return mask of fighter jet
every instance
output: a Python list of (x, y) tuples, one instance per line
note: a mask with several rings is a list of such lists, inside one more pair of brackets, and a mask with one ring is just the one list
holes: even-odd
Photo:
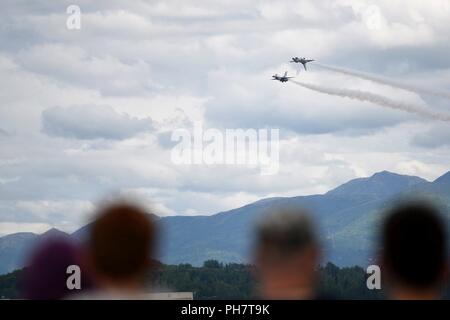
[(286, 82), (291, 78), (295, 78), (293, 77), (288, 77), (287, 74), (288, 73), (286, 70), (283, 76), (281, 76), (277, 74), (273, 75), (271, 80), (277, 80), (281, 82)]
[(294, 63), (299, 63), (303, 64), (305, 71), (307, 70), (306, 68), (306, 64), (309, 62), (315, 61), (315, 60), (303, 58), (293, 57), (291, 61), (289, 62)]

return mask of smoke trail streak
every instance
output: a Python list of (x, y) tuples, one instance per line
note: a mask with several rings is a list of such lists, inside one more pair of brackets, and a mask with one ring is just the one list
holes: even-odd
[(300, 82), (293, 80), (289, 81), (298, 85), (311, 90), (330, 95), (339, 96), (366, 102), (370, 102), (375, 104), (393, 109), (400, 110), (419, 115), (431, 119), (450, 122), (450, 115), (431, 111), (419, 106), (390, 99), (384, 96), (365, 91), (346, 89), (335, 88), (319, 86), (314, 84)]
[(444, 98), (450, 99), (450, 93), (448, 92), (439, 91), (426, 88), (419, 87), (412, 85), (398, 82), (374, 75), (362, 72), (347, 69), (326, 65), (319, 63), (315, 63), (315, 65), (328, 70), (339, 73), (356, 77), (389, 86), (401, 89), (420, 94), (426, 94)]

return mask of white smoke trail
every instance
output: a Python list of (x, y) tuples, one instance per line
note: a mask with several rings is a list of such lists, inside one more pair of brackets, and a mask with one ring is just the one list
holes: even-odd
[(345, 97), (361, 101), (370, 102), (382, 106), (415, 114), (431, 119), (450, 122), (450, 115), (431, 111), (416, 105), (393, 100), (384, 96), (383, 96), (369, 92), (357, 90), (326, 87), (320, 86), (313, 84), (291, 80), (289, 81), (305, 88), (330, 95)]
[(431, 89), (419, 87), (413, 85), (402, 83), (367, 73), (342, 68), (326, 65), (319, 63), (314, 64), (318, 66), (331, 71), (360, 78), (382, 84), (420, 94), (426, 94), (444, 98), (450, 99), (450, 92), (439, 91)]

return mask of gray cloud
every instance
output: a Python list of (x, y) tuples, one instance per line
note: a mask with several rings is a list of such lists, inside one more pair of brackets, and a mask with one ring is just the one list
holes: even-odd
[[(375, 130), (396, 125), (415, 118), (409, 115), (392, 112), (387, 113), (372, 106), (361, 105), (361, 102), (357, 102), (340, 99), (324, 97), (306, 90), (298, 89), (291, 83), (282, 84), (267, 80), (271, 74), (270, 70), (254, 75), (243, 74), (242, 72), (226, 70), (227, 72), (219, 71), (210, 75), (211, 82), (209, 89), (215, 96), (207, 102), (206, 117), (214, 126), (229, 128), (253, 128), (266, 127), (279, 128), (301, 134), (349, 133), (353, 136), (371, 133)], [(318, 77), (316, 73), (300, 74), (299, 79), (311, 76), (324, 83), (333, 83), (334, 79), (325, 74)], [(341, 85), (346, 82), (342, 80)]]
[(70, 107), (52, 107), (42, 112), (42, 131), (49, 135), (67, 138), (84, 139), (88, 140), (93, 139), (120, 140), (129, 138), (139, 133), (152, 130), (152, 124), (151, 119), (139, 119), (131, 117), (126, 114), (116, 112), (113, 108), (105, 106), (72, 106)]
[[(380, 108), (371, 104), (323, 95), (289, 84), (284, 85), (268, 80), (274, 72), (294, 71), (288, 61), (291, 56), (307, 56), (320, 62), (368, 72), (416, 85), (426, 84), (442, 90), (450, 86), (450, 63), (448, 35), (450, 28), (448, 13), (439, 1), (430, 5), (420, 0), (408, 0), (408, 11), (400, 1), (326, 1), (289, 0), (279, 1), (223, 0), (199, 2), (191, 0), (168, 1), (79, 0), (76, 4), (82, 8), (82, 30), (67, 31), (65, 9), (73, 1), (25, 0), (2, 1), (0, 17), (0, 85), (3, 89), (0, 104), (0, 126), (10, 134), (1, 138), (0, 177), (10, 182), (0, 185), (0, 199), (9, 210), (0, 206), (0, 221), (37, 221), (57, 226), (64, 219), (75, 225), (75, 220), (57, 215), (66, 208), (77, 207), (67, 215), (76, 216), (85, 203), (102, 196), (111, 190), (136, 189), (178, 213), (195, 212), (208, 214), (235, 207), (268, 196), (309, 194), (324, 191), (355, 176), (367, 175), (384, 169), (433, 178), (448, 170), (449, 148), (445, 147), (450, 137), (437, 129), (426, 132), (432, 125), (412, 115)], [(192, 121), (203, 121), (206, 127), (225, 128), (280, 128), (281, 148), (279, 176), (260, 177), (258, 171), (240, 167), (174, 166), (170, 159), (170, 129), (189, 127)], [(321, 71), (312, 64), (309, 71), (299, 73), (297, 80), (369, 91), (416, 103), (424, 102), (418, 96), (365, 81)], [(370, 29), (366, 24), (364, 11), (371, 6), (377, 6), (382, 16), (380, 28)], [(422, 97), (426, 103), (445, 112), (448, 106), (432, 97)], [(435, 148), (424, 153), (422, 147)], [(43, 111), (46, 106), (61, 106)], [(412, 132), (418, 134), (411, 143)], [(73, 107), (74, 104), (94, 107)]]
[(173, 142), (171, 138), (172, 134), (172, 131), (164, 132), (162, 132), (158, 134), (157, 139), (159, 146), (160, 146), (165, 149), (168, 149), (173, 147), (179, 142), (174, 141)]
[(434, 126), (427, 130), (423, 132), (418, 133), (414, 135), (411, 141), (413, 145), (425, 148), (437, 148), (445, 146), (450, 146), (450, 126), (446, 125), (439, 124)]
[(148, 64), (141, 60), (133, 60), (125, 62), (118, 58), (106, 52), (98, 56), (90, 54), (83, 49), (79, 47), (69, 45), (51, 44), (45, 44), (43, 45), (36, 45), (25, 50), (20, 50), (15, 56), (15, 60), (26, 69), (36, 73), (51, 77), (65, 83), (97, 90), (103, 95), (110, 96), (119, 95), (130, 95), (141, 94), (145, 92), (155, 90), (155, 86), (150, 78), (151, 72)]

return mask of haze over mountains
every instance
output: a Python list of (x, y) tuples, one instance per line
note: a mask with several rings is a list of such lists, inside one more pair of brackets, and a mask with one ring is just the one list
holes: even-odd
[[(385, 211), (395, 200), (422, 197), (435, 201), (450, 220), (450, 171), (430, 183), (420, 177), (404, 175), (383, 171), (370, 177), (354, 179), (324, 194), (306, 196), (266, 198), (242, 207), (208, 216), (173, 216), (159, 218), (163, 231), (160, 260), (170, 264), (187, 263), (198, 265), (209, 259), (214, 259), (225, 262), (246, 262), (251, 260), (252, 231), (255, 224), (264, 214), (282, 208), (306, 208), (316, 219), (321, 232), (324, 249), (323, 261), (331, 261), (340, 266), (355, 265), (366, 266), (374, 256), (374, 248), (377, 226)], [(6, 273), (23, 266), (24, 258), (34, 245), (42, 239), (56, 234), (70, 237), (76, 241), (84, 241), (88, 232), (89, 224), (70, 235), (65, 234), (55, 229), (50, 230), (42, 235), (30, 233), (18, 233), (0, 237), (0, 274)]]

